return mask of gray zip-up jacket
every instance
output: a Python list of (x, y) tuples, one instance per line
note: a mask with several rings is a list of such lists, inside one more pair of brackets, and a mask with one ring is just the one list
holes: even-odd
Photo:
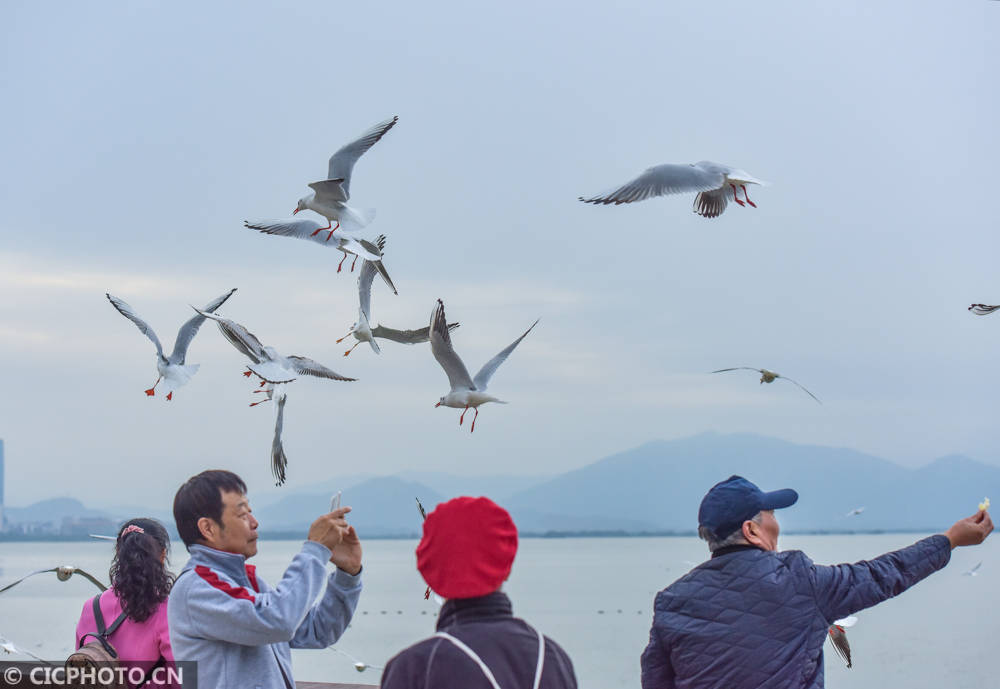
[[(352, 576), (340, 570), (328, 574), (326, 567), (332, 552), (320, 543), (306, 540), (274, 589), (256, 575), (255, 567), (245, 564), (244, 556), (197, 545), (189, 547), (190, 559), (178, 576), (168, 598), (168, 621), (173, 652), (177, 661), (196, 661), (198, 686), (214, 689), (282, 689), (293, 685), (290, 648), (324, 648), (334, 643), (342, 634), (353, 616), (361, 591), (361, 575)], [(313, 605), (320, 593), (323, 599)]]

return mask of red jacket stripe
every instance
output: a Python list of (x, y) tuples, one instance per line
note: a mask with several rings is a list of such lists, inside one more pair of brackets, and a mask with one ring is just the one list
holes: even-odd
[(244, 599), (255, 603), (255, 596), (242, 587), (235, 587), (219, 578), (217, 574), (208, 567), (199, 565), (195, 567), (195, 572), (208, 583), (215, 588), (224, 592), (236, 599)]

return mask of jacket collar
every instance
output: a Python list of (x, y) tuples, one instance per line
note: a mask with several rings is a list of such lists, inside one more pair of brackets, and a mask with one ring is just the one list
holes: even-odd
[(507, 595), (499, 590), (485, 596), (463, 599), (450, 599), (445, 602), (439, 614), (436, 629), (442, 630), (454, 625), (486, 619), (509, 618), (513, 617), (511, 602)]
[(213, 570), (224, 574), (246, 587), (254, 578), (254, 566), (246, 564), (246, 560), (243, 555), (219, 550), (206, 546), (195, 544), (189, 547), (190, 559), (183, 569), (189, 569), (199, 565), (205, 566)]
[(755, 545), (749, 544), (734, 544), (736, 545), (727, 546), (714, 551), (711, 555), (711, 560), (721, 556), (736, 552), (748, 550), (758, 550), (762, 551), (764, 550)]

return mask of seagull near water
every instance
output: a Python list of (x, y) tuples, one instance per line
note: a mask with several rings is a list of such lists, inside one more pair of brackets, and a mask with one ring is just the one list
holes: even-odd
[(739, 367), (726, 368), (710, 372), (715, 373), (743, 370), (748, 370), (755, 371), (761, 374), (760, 384), (770, 383), (779, 378), (793, 383), (805, 392), (816, 401), (821, 404), (820, 400), (802, 385), (792, 379), (769, 370), (765, 369), (741, 366)]
[[(119, 312), (137, 326), (139, 330), (153, 342), (157, 352), (157, 369), (159, 376), (153, 387), (144, 391), (147, 396), (154, 396), (156, 387), (162, 379), (167, 390), (166, 399), (171, 401), (173, 392), (188, 382), (199, 369), (199, 364), (185, 365), (186, 351), (205, 319), (203, 315), (196, 316), (187, 321), (178, 331), (173, 351), (169, 357), (165, 356), (160, 342), (155, 332), (143, 319), (138, 316), (130, 305), (106, 292), (106, 297)], [(235, 288), (212, 301), (202, 309), (202, 312), (211, 313), (222, 305), (236, 290)]]
[[(702, 161), (694, 164), (663, 164), (651, 167), (630, 181), (611, 191), (587, 198), (579, 197), (585, 203), (606, 205), (613, 204), (618, 205), (640, 201), (653, 197), (694, 192), (698, 192), (694, 202), (693, 211), (703, 217), (712, 218), (720, 216), (728, 205), (730, 190), (735, 203), (742, 206), (758, 207), (748, 197), (746, 189), (747, 184), (767, 185), (767, 183), (750, 175), (745, 171), (709, 161)], [(738, 197), (737, 187), (743, 191), (744, 201)]]
[(516, 340), (486, 363), (472, 379), (464, 364), (453, 348), (444, 311), (443, 302), (439, 299), (431, 315), (430, 328), (430, 339), (432, 352), (435, 358), (447, 374), (451, 388), (448, 394), (441, 397), (435, 407), (444, 406), (463, 409), (459, 424), (463, 423), (465, 414), (470, 406), (476, 409), (470, 432), (474, 431), (479, 406), (488, 402), (507, 404), (486, 392), (489, 381), (497, 369), (539, 321), (537, 320)]
[(845, 514), (845, 517), (849, 517), (859, 515), (864, 512), (865, 508), (864, 506), (855, 508)]
[(225, 338), (251, 361), (243, 375), (248, 376), (255, 375), (261, 380), (259, 392), (266, 395), (266, 399), (254, 402), (250, 406), (274, 400), (276, 408), (275, 431), (271, 449), (272, 472), (279, 487), (286, 480), (287, 457), (284, 452), (281, 437), (283, 426), (284, 409), (287, 399), (284, 385), (295, 381), (300, 374), (340, 381), (353, 381), (357, 379), (343, 376), (309, 358), (295, 355), (283, 356), (272, 347), (262, 345), (258, 338), (237, 322), (215, 315), (203, 313), (205, 317), (214, 320)]
[(8, 654), (21, 655), (28, 656), (47, 665), (52, 665), (52, 663), (43, 659), (35, 654), (21, 648), (17, 646), (8, 639), (0, 635), (0, 650), (1, 650)]
[[(380, 325), (373, 328), (370, 326), (371, 312), (371, 289), (376, 267), (371, 261), (365, 260), (358, 277), (359, 307), (358, 319), (349, 333), (336, 341), (338, 343), (353, 335), (356, 340), (355, 344), (343, 354), (347, 357), (361, 342), (368, 342), (375, 353), (380, 355), (380, 348), (375, 338), (385, 339), (404, 344), (414, 344), (426, 342), (430, 339), (430, 327), (411, 330), (398, 330)], [(384, 249), (385, 237), (381, 235), (375, 240), (380, 250)], [(448, 324), (449, 331), (458, 328), (459, 323)]]
[(338, 228), (342, 226), (349, 231), (362, 228), (369, 224), (375, 215), (374, 209), (360, 210), (347, 205), (350, 195), (350, 185), (353, 169), (358, 159), (385, 135), (398, 122), (398, 115), (379, 123), (367, 130), (355, 140), (343, 146), (332, 155), (328, 163), (328, 178), (308, 185), (314, 192), (300, 199), (292, 215), (304, 210), (309, 209), (323, 216), (329, 221), (326, 227), (319, 227), (314, 234), (324, 230), (332, 230), (331, 225), (335, 220)]
[(54, 572), (59, 581), (68, 581), (74, 574), (78, 574), (91, 582), (103, 592), (108, 588), (95, 577), (87, 572), (74, 566), (65, 565), (51, 568), (34, 571), (5, 586), (0, 589), (0, 593), (5, 592), (29, 578), (39, 574)]
[(835, 650), (846, 662), (849, 669), (852, 667), (851, 650), (847, 638), (845, 629), (854, 625), (857, 621), (857, 617), (852, 616), (841, 619), (835, 620), (828, 630), (830, 640)]

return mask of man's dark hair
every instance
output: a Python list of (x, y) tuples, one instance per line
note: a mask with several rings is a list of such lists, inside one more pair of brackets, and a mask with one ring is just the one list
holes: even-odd
[(191, 478), (177, 490), (173, 505), (173, 512), (178, 533), (187, 548), (202, 541), (202, 537), (198, 527), (198, 520), (203, 517), (209, 518), (221, 525), (223, 508), (222, 492), (233, 492), (244, 496), (247, 491), (246, 485), (240, 477), (232, 472), (224, 470), (207, 470)]

